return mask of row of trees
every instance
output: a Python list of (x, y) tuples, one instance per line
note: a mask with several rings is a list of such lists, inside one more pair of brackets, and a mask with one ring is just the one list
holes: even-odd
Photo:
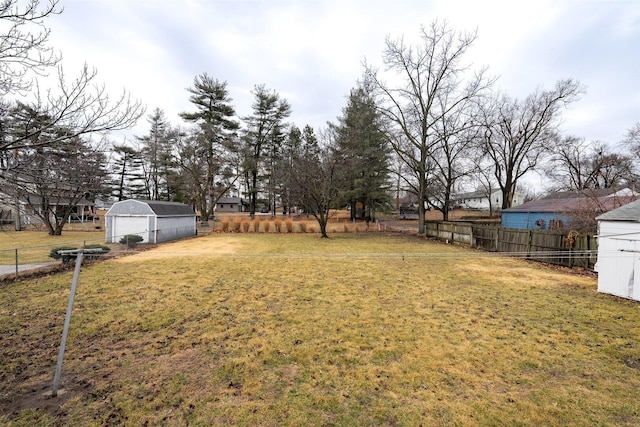
[[(127, 93), (111, 100), (105, 87), (95, 84), (96, 72), (85, 66), (76, 79), (67, 79), (47, 42), (49, 33), (43, 20), (59, 11), (56, 0), (50, 2), (7, 0), (0, 8), (0, 21), (11, 24), (10, 30), (0, 37), (4, 48), (0, 54), (0, 90), (4, 93), (0, 108), (0, 177), (4, 205), (26, 203), (35, 207), (52, 234), (60, 234), (70, 212), (82, 198), (140, 198), (181, 201), (192, 204), (205, 221), (212, 216), (216, 201), (232, 192), (246, 197), (252, 217), (263, 203), (273, 212), (278, 204), (288, 214), (295, 206), (317, 217), (324, 237), (330, 209), (349, 206), (353, 217), (374, 218), (377, 212), (390, 207), (391, 181), (397, 194), (404, 190), (418, 199), (421, 233), (426, 209), (439, 209), (447, 220), (451, 193), (470, 186), (502, 191), (503, 208), (510, 207), (519, 182), (526, 173), (545, 170), (561, 189), (599, 188), (633, 183), (634, 169), (633, 154), (640, 150), (640, 124), (631, 129), (627, 141), (628, 155), (612, 152), (605, 143), (589, 144), (578, 138), (560, 135), (559, 124), (564, 107), (577, 100), (584, 88), (575, 80), (559, 80), (553, 89), (537, 90), (522, 100), (494, 90), (495, 81), (486, 69), (472, 70), (464, 58), (478, 35), (474, 32), (458, 32), (437, 21), (422, 29), (420, 42), (412, 46), (399, 39), (387, 38), (382, 70), (365, 63), (363, 78), (350, 93), (341, 116), (317, 133), (308, 125), (301, 129), (287, 121), (292, 106), (275, 91), (258, 84), (253, 91), (254, 100), (249, 116), (237, 116), (226, 84), (205, 74), (197, 76), (188, 92), (192, 109), (179, 114), (185, 125), (175, 127), (158, 107), (147, 117), (148, 133), (124, 144), (108, 143), (108, 132), (130, 128), (145, 112), (139, 101), (131, 101)], [(58, 65), (57, 88), (41, 94), (32, 79)], [(32, 102), (20, 102), (10, 95), (26, 92), (34, 94)]]
[(140, 197), (181, 201), (193, 204), (205, 222), (212, 214), (218, 199), (232, 192), (248, 199), (250, 216), (254, 216), (262, 203), (274, 214), (278, 205), (286, 215), (296, 207), (318, 218), (324, 233), (330, 208), (350, 205), (353, 217), (373, 217), (376, 212), (389, 206), (389, 173), (390, 145), (383, 128), (382, 117), (368, 88), (362, 85), (352, 91), (342, 117), (319, 135), (308, 125), (301, 129), (285, 122), (291, 111), (290, 104), (276, 92), (261, 85), (255, 86), (251, 115), (238, 118), (225, 84), (205, 74), (195, 77), (193, 86), (188, 89), (193, 111), (180, 113), (181, 118), (192, 126), (185, 128), (173, 127), (159, 108), (148, 117), (149, 134), (137, 138), (136, 149), (128, 145), (115, 145), (111, 173), (117, 179), (113, 194), (117, 198)]

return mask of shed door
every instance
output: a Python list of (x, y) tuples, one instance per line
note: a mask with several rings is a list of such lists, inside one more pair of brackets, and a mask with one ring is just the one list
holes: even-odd
[(145, 243), (149, 241), (148, 230), (148, 217), (144, 216), (145, 217), (115, 217), (113, 231), (114, 236), (113, 241), (118, 243), (122, 237), (128, 234), (136, 234), (142, 236)]

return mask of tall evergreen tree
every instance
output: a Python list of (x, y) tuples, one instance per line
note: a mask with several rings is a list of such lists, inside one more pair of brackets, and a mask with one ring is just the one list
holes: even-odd
[(298, 127), (294, 125), (292, 125), (284, 141), (280, 158), (277, 166), (280, 172), (280, 186), (279, 190), (283, 208), (283, 214), (291, 214), (295, 190), (295, 186), (294, 175), (296, 171), (294, 169), (294, 158), (299, 151), (302, 143), (302, 133)]
[(147, 119), (150, 127), (147, 135), (136, 138), (141, 146), (147, 198), (151, 200), (171, 200), (171, 194), (168, 176), (175, 165), (172, 153), (174, 146), (176, 132), (171, 129), (171, 126), (165, 115), (163, 110), (157, 108), (153, 112)]
[[(285, 127), (284, 120), (291, 114), (291, 108), (288, 102), (280, 97), (277, 92), (267, 90), (264, 85), (257, 85), (253, 92), (255, 99), (252, 105), (253, 115), (243, 118), (247, 126), (244, 154), (245, 158), (245, 177), (249, 193), (250, 211), (251, 217), (255, 215), (259, 185), (260, 170), (266, 169), (270, 184), (274, 182), (273, 170), (284, 136)], [(274, 189), (269, 187), (270, 193), (274, 193)]]
[(229, 178), (229, 174), (237, 176), (237, 171), (229, 171), (230, 158), (236, 149), (236, 130), (240, 127), (235, 118), (235, 110), (231, 103), (227, 88), (227, 83), (214, 80), (205, 73), (194, 79), (194, 87), (187, 89), (191, 94), (189, 99), (195, 108), (196, 112), (184, 112), (179, 115), (186, 121), (192, 123), (197, 126), (195, 135), (185, 140), (186, 145), (181, 148), (180, 164), (192, 181), (190, 187), (199, 189), (191, 193), (195, 197), (194, 201), (204, 223), (212, 216), (216, 201), (224, 195), (235, 181), (235, 177)]
[(382, 128), (382, 117), (366, 84), (362, 84), (351, 90), (347, 106), (343, 110), (343, 116), (338, 119), (338, 124), (333, 126), (336, 133), (337, 147), (337, 153), (343, 163), (342, 167), (344, 184), (344, 199), (351, 209), (351, 219), (354, 220), (358, 217), (369, 219), (375, 218), (376, 212), (387, 207), (390, 201), (390, 173), (389, 169), (391, 149), (389, 140)]
[(147, 198), (145, 182), (145, 177), (143, 169), (143, 160), (140, 152), (129, 145), (123, 144), (118, 145), (114, 145), (112, 150), (113, 156), (110, 169), (113, 181), (111, 196), (115, 198), (119, 201), (134, 198)]

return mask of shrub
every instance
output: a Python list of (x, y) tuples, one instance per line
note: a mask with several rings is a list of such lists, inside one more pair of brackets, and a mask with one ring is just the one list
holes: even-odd
[(293, 223), (290, 219), (285, 222), (285, 226), (286, 230), (288, 233), (292, 233), (293, 231)]
[(237, 221), (235, 221), (231, 224), (233, 224), (233, 231), (237, 233), (240, 232), (241, 227), (241, 223)]
[(221, 223), (221, 228), (223, 232), (228, 232), (229, 230), (229, 221), (225, 219)]
[(247, 221), (246, 221), (242, 223), (242, 227), (244, 232), (247, 233), (249, 231), (250, 227), (250, 223)]
[(280, 220), (274, 220), (273, 224), (274, 224), (275, 231), (278, 233), (280, 233), (282, 229), (282, 221)]
[(128, 248), (132, 248), (136, 246), (136, 244), (143, 241), (144, 240), (142, 236), (135, 234), (129, 234), (124, 236), (120, 239), (119, 243), (124, 244), (126, 244)]
[(270, 229), (270, 224), (271, 226), (270, 221), (269, 223), (268, 221), (264, 223), (264, 227), (263, 227), (265, 232), (268, 233)]
[(258, 219), (255, 219), (253, 222), (253, 227), (255, 233), (259, 232), (260, 222)]
[[(50, 252), (49, 257), (56, 259), (62, 259), (62, 262), (66, 264), (68, 262), (76, 256), (72, 255), (63, 255), (58, 252), (62, 251), (82, 249), (102, 249), (104, 253), (110, 251), (110, 247), (97, 244), (90, 244), (92, 245), (87, 245), (82, 248), (72, 247), (63, 247), (53, 248)], [(86, 258), (93, 259), (99, 257), (99, 254), (85, 254)]]
[(303, 222), (302, 221), (299, 225), (301, 233), (305, 233), (307, 228), (307, 224)]

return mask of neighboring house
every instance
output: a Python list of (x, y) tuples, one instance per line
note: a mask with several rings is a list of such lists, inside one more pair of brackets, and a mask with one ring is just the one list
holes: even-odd
[[(13, 200), (12, 196), (0, 192), (0, 217), (3, 223), (12, 223), (18, 228), (26, 226), (41, 226), (43, 223), (42, 217), (44, 214), (41, 207), (42, 197), (37, 195), (31, 194), (21, 196), (18, 201), (17, 206), (15, 202), (11, 203)], [(67, 222), (93, 222), (95, 215), (94, 203), (83, 198), (73, 205)], [(71, 201), (66, 198), (49, 197), (48, 201), (50, 208), (54, 213), (49, 213), (52, 216), (56, 213), (66, 211)], [(16, 225), (17, 213), (19, 210), (19, 221)], [(55, 222), (52, 217), (50, 221)]]
[[(501, 210), (503, 198), (502, 195), (502, 191), (498, 189), (493, 191), (489, 197), (486, 191), (477, 191), (465, 193), (453, 194), (450, 199), (452, 207), (458, 207), (464, 209), (489, 210), (490, 208), (493, 210)], [(518, 206), (524, 203), (524, 195), (517, 192), (513, 196), (512, 206)]]
[(181, 203), (161, 201), (137, 200), (127, 200), (114, 203), (105, 215), (106, 243), (119, 242), (122, 237), (129, 234), (137, 234), (143, 238), (143, 243), (158, 243), (196, 235), (196, 215), (190, 206)]
[(249, 203), (243, 199), (239, 197), (224, 197), (219, 199), (216, 205), (216, 212), (244, 212), (248, 211)]
[(545, 230), (554, 229), (577, 228), (579, 223), (595, 223), (596, 216), (614, 209), (636, 200), (638, 196), (628, 189), (617, 191), (613, 189), (604, 189), (600, 190), (589, 190), (555, 193), (543, 198), (539, 199), (514, 207), (502, 211), (502, 228), (529, 229), (541, 229)]
[(597, 217), (599, 230), (598, 237), (598, 260), (595, 268), (598, 273), (598, 291), (622, 297), (640, 301), (640, 200), (638, 200), (606, 213)]

